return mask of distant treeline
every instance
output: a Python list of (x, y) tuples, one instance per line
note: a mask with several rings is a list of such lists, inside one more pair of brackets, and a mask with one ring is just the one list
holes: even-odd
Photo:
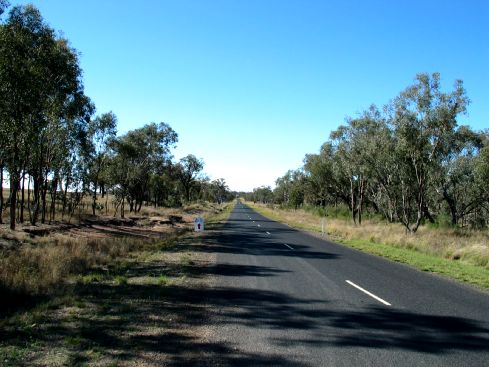
[(246, 195), (248, 199), (267, 203), (271, 202), (295, 208), (305, 205), (324, 207), (343, 205), (348, 207), (353, 221), (361, 224), (364, 212), (380, 214), (388, 221), (402, 223), (408, 231), (415, 232), (424, 221), (434, 222), (443, 220), (454, 226), (488, 227), (489, 219), (489, 131), (476, 132), (467, 126), (458, 126), (457, 117), (465, 113), (469, 101), (461, 80), (456, 81), (453, 90), (447, 93), (440, 91), (440, 74), (417, 74), (414, 84), (408, 87), (381, 109), (373, 105), (356, 118), (348, 118), (345, 125), (340, 126), (321, 147), (319, 154), (305, 155), (303, 168), (289, 171), (276, 180), (276, 188), (261, 187)]
[[(10, 208), (10, 227), (15, 230), (15, 224), (28, 219), (32, 223), (55, 219), (56, 209), (70, 216), (88, 195), (92, 197), (92, 213), (101, 208), (96, 195), (113, 194), (115, 203), (123, 217), (125, 207), (137, 212), (144, 203), (156, 206), (171, 206), (198, 199), (222, 201), (232, 197), (223, 179), (211, 181), (202, 174), (204, 162), (190, 154), (174, 164), (170, 151), (177, 141), (177, 134), (167, 123), (152, 123), (121, 136), (116, 136), (117, 117), (111, 112), (94, 117), (95, 107), (90, 98), (85, 95), (77, 51), (62, 37), (46, 24), (38, 10), (31, 5), (13, 7), (0, 25), (0, 179), (2, 190), (0, 197), (0, 224), (4, 209)], [(8, 177), (10, 189), (7, 202), (4, 202), (3, 183)], [(8, 5), (6, 1), (0, 0), (0, 16)]]

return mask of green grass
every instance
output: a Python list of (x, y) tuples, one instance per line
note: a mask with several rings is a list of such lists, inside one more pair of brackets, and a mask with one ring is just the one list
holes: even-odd
[[(461, 258), (445, 258), (441, 255), (426, 253), (419, 251), (420, 250), (408, 244), (404, 247), (394, 244), (388, 243), (381, 243), (372, 235), (370, 239), (354, 238), (344, 238), (340, 235), (333, 236), (334, 241), (361, 251), (386, 258), (390, 260), (405, 264), (422, 271), (434, 273), (442, 275), (452, 279), (477, 286), (483, 289), (489, 289), (489, 268), (485, 265), (486, 263), (482, 257), (479, 266), (477, 261), (466, 256)], [(261, 214), (273, 220), (285, 223), (294, 228), (312, 232), (320, 233), (321, 229), (318, 224), (302, 219), (299, 210), (295, 216), (293, 211), (289, 210), (285, 212), (247, 202), (247, 204)], [(467, 263), (468, 259), (472, 263)]]
[(126, 285), (128, 282), (128, 278), (124, 276), (119, 275), (114, 278), (115, 285)]
[(103, 274), (99, 273), (92, 273), (90, 274), (79, 276), (77, 280), (81, 283), (85, 284), (101, 282), (107, 280), (107, 276)]
[(4, 345), (0, 343), (0, 365), (7, 367), (13, 366), (17, 366), (24, 360), (26, 356), (32, 349), (28, 343), (25, 344), (25, 346), (18, 346)]
[(409, 265), (421, 271), (430, 272), (444, 275), (450, 278), (475, 285), (485, 289), (489, 289), (489, 269), (462, 263), (452, 260), (436, 257), (421, 253), (417, 251), (403, 248), (399, 248), (383, 244), (375, 243), (364, 240), (340, 240), (338, 242), (361, 251), (386, 258), (391, 260)]
[(164, 275), (160, 275), (157, 280), (157, 284), (160, 285), (167, 285), (169, 281), (168, 277)]

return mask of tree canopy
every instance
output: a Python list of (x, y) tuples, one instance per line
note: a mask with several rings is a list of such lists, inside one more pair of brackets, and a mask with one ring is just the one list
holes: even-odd
[[(475, 132), (467, 126), (458, 126), (458, 118), (466, 112), (469, 101), (461, 80), (456, 80), (451, 91), (446, 92), (441, 89), (440, 75), (423, 73), (416, 76), (414, 83), (406, 88), (383, 108), (372, 106), (354, 118), (347, 118), (346, 123), (332, 132), (318, 154), (307, 154), (302, 168), (287, 172), (276, 181), (273, 197), (275, 203), (296, 208), (303, 205), (310, 205), (322, 207), (343, 205), (348, 208), (352, 221), (361, 224), (363, 213), (382, 216), (387, 220), (401, 222), (408, 232), (416, 232), (421, 224), (427, 221), (436, 222), (448, 216), (450, 225), (487, 226), (489, 220), (488, 169), (489, 136), (487, 131)], [(260, 201), (270, 201), (262, 197)], [(255, 190), (252, 197), (257, 197)]]

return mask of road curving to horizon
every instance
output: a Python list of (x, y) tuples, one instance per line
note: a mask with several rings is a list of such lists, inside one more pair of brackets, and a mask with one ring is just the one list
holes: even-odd
[(264, 217), (239, 201), (222, 230), (204, 237), (218, 257), (212, 272), (215, 278), (206, 300), (210, 311), (210, 336), (213, 345), (221, 347), (220, 351), (209, 352), (210, 364), (221, 366), (479, 366), (489, 365), (489, 293), (452, 281), (315, 237)]

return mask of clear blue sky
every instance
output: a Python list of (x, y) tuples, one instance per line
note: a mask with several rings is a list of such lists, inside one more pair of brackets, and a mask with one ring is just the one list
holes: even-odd
[(470, 99), (469, 115), (461, 121), (477, 129), (489, 128), (489, 1), (365, 1), (179, 0), (167, 1), (149, 0), (135, 1), (113, 0), (53, 0), (21, 1), (9, 0), (13, 4), (33, 3), (52, 27), (62, 31), (80, 53), (86, 92), (96, 104), (98, 114), (112, 110), (118, 117), (120, 134), (153, 121), (166, 121), (179, 133), (179, 143), (174, 153), (176, 160), (190, 153), (204, 159), (206, 173), (213, 178), (224, 177), (232, 190), (250, 190), (263, 184), (270, 185), (287, 170), (300, 167), (305, 154), (317, 152), (331, 131), (344, 122), (346, 116), (354, 116), (372, 103), (382, 105), (411, 83), (417, 72), (441, 72), (443, 89), (450, 90), (455, 79), (463, 79)]

